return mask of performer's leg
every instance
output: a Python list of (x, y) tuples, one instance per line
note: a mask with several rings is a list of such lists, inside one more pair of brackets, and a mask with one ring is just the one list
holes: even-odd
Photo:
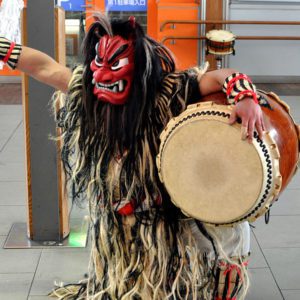
[(250, 249), (250, 228), (248, 222), (244, 222), (233, 227), (219, 227), (203, 225), (202, 223), (191, 222), (191, 227), (195, 235), (199, 241), (199, 250), (206, 255), (212, 267), (215, 274), (214, 290), (214, 300), (228, 300), (243, 299), (248, 288), (248, 278), (246, 270)]

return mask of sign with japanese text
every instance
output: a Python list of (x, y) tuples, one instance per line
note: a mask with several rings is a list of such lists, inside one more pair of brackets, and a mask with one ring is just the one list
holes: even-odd
[(105, 0), (105, 6), (107, 11), (147, 11), (147, 0)]
[(57, 0), (57, 5), (62, 7), (65, 11), (85, 11), (85, 0)]

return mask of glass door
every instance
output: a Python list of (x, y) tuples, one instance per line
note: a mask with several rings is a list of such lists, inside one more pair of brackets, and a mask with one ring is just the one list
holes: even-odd
[(66, 65), (71, 68), (77, 64), (82, 63), (81, 45), (84, 38), (85, 32), (85, 28), (86, 0), (57, 0), (56, 3), (57, 5), (62, 7), (65, 11), (65, 20), (66, 42)]

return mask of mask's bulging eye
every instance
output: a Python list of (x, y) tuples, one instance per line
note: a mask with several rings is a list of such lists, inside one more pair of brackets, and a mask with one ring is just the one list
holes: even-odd
[(128, 58), (123, 58), (121, 59), (120, 59), (114, 63), (111, 67), (111, 70), (117, 70), (123, 67), (124, 66), (129, 64), (129, 62)]

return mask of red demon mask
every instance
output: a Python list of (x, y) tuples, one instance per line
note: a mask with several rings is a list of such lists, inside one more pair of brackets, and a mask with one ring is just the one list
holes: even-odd
[(125, 104), (129, 96), (133, 80), (134, 64), (134, 47), (132, 41), (124, 39), (120, 36), (109, 37), (107, 34), (100, 39), (96, 46), (96, 57), (91, 63), (90, 67), (93, 72), (94, 93), (100, 101), (108, 102), (117, 105)]

